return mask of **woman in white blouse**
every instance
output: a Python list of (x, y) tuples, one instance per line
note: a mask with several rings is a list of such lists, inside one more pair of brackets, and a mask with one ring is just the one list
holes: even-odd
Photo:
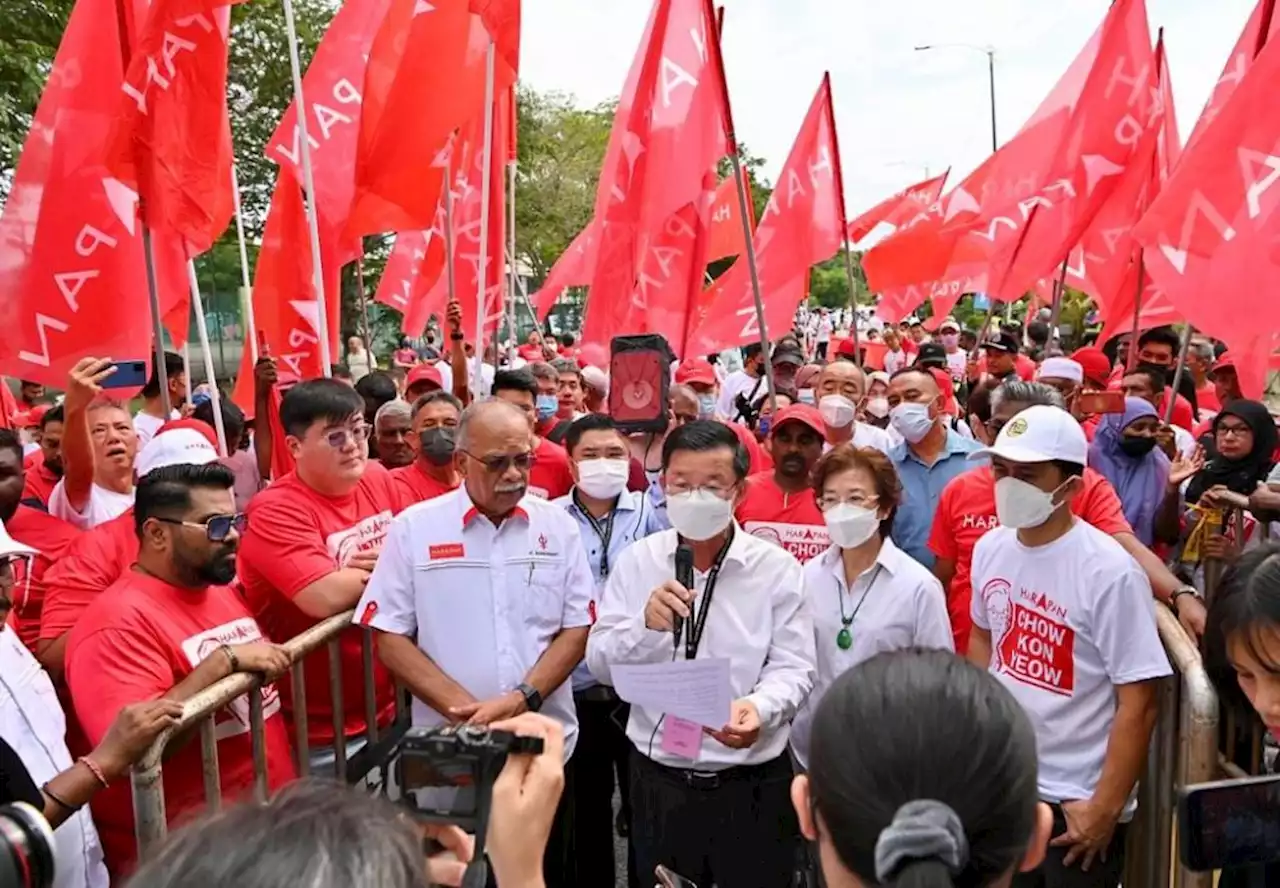
[(895, 546), (888, 536), (903, 489), (891, 461), (881, 451), (844, 444), (822, 456), (814, 471), (813, 484), (833, 545), (805, 566), (805, 589), (813, 617), (817, 655), (817, 676), (812, 693), (793, 721), (791, 748), (802, 766), (807, 765), (810, 722), (821, 697), (840, 674), (877, 653), (915, 647), (953, 650), (953, 639), (943, 588), (931, 572)]

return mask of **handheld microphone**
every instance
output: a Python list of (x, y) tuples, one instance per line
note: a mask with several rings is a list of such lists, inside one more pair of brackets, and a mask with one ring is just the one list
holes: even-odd
[[(675, 553), (675, 580), (686, 588), (692, 591), (694, 583), (693, 550), (687, 543), (680, 543)], [(673, 643), (677, 648), (679, 645), (684, 626), (684, 618), (674, 614), (673, 619), (674, 634)]]

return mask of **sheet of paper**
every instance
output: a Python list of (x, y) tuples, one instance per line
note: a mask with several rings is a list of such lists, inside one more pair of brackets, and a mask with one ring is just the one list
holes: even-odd
[(719, 729), (727, 723), (730, 716), (732, 699), (729, 676), (729, 659), (711, 659), (679, 660), (654, 664), (614, 664), (610, 670), (618, 696), (633, 705), (685, 719), (703, 726)]

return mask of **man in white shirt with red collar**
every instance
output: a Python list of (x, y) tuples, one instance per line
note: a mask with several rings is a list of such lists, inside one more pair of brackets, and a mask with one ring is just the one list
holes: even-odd
[[(540, 711), (564, 726), (566, 766), (575, 748), (578, 729), (569, 676), (585, 652), (594, 583), (577, 523), (561, 507), (527, 494), (533, 440), (526, 417), (517, 406), (492, 399), (472, 405), (461, 416), (455, 459), (465, 482), (460, 489), (407, 509), (394, 521), (356, 613), (360, 622), (377, 630), (377, 648), (383, 664), (412, 691), (414, 726), (470, 723), (485, 725), (529, 711)], [(566, 767), (566, 786), (543, 862), (547, 888), (572, 884), (571, 842), (572, 769)]]
[(1079, 423), (1063, 409), (1038, 404), (1023, 411), (1006, 424), (991, 447), (972, 455), (991, 459), (999, 526), (986, 534), (975, 546), (972, 565), (972, 633), (968, 655), (1009, 689), (1026, 710), (1037, 732), (1040, 798), (1053, 807), (1055, 824), (1047, 858), (1035, 872), (1014, 876), (1013, 888), (1116, 888), (1124, 868), (1125, 826), (1136, 810), (1135, 787), (1144, 765), (1157, 711), (1156, 680), (1171, 673), (1155, 624), (1151, 587), (1141, 568), (1114, 539), (1071, 514), (1070, 502), (1081, 489), (1088, 445)]

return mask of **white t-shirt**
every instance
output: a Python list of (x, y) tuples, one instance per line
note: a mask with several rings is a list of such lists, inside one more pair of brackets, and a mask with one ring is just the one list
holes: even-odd
[(727, 421), (733, 421), (738, 413), (735, 401), (738, 394), (744, 394), (750, 398), (751, 392), (755, 390), (755, 398), (768, 391), (766, 379), (753, 377), (741, 369), (729, 374), (722, 384), (719, 400), (717, 406), (717, 414)]
[(867, 447), (876, 449), (887, 455), (894, 445), (891, 435), (887, 430), (862, 422), (855, 422), (855, 428), (852, 443), (857, 447)]
[(58, 481), (50, 497), (48, 505), (49, 513), (85, 530), (89, 530), (118, 516), (134, 505), (134, 490), (126, 494), (121, 494), (95, 484), (91, 485), (89, 499), (83, 511), (76, 512), (67, 499), (64, 479)]
[[(166, 420), (151, 415), (143, 411), (139, 411), (133, 418), (133, 424), (138, 440), (138, 451), (150, 441), (164, 424)], [(171, 411), (171, 419), (178, 419), (182, 415), (177, 411)]]
[(891, 376), (908, 365), (909, 359), (905, 351), (900, 349), (896, 351), (886, 351), (884, 358), (884, 369), (887, 374)]
[[(979, 540), (973, 552), (971, 616), (975, 625), (991, 633), (992, 660), (988, 669), (1017, 698), (1035, 726), (1039, 764), (1038, 784), (1041, 799), (1052, 802), (1091, 798), (1100, 778), (1117, 706), (1114, 687), (1166, 676), (1172, 672), (1158, 635), (1150, 582), (1134, 560), (1107, 534), (1078, 519), (1069, 532), (1052, 543), (1034, 548), (1023, 546), (1012, 528), (996, 527)], [(1122, 820), (1131, 819), (1137, 794), (1127, 804)]]
[(1175, 448), (1179, 456), (1186, 458), (1190, 458), (1198, 446), (1195, 437), (1185, 429), (1174, 424), (1172, 427), (1175, 443)]
[(962, 350), (958, 350), (946, 354), (947, 366), (949, 372), (954, 381), (958, 383), (963, 381), (966, 376), (967, 368), (968, 354)]

